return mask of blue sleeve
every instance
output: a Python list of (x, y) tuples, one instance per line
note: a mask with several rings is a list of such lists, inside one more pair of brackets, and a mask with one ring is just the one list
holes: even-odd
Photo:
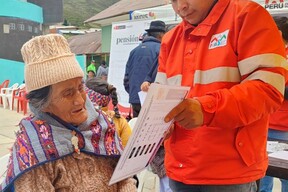
[(125, 72), (123, 82), (124, 87), (127, 93), (129, 94), (129, 77), (130, 69), (132, 54), (130, 53), (128, 60), (126, 64)]
[(153, 63), (152, 67), (149, 71), (144, 80), (145, 81), (149, 82), (150, 83), (154, 82), (155, 80), (158, 68), (158, 55), (157, 58)]

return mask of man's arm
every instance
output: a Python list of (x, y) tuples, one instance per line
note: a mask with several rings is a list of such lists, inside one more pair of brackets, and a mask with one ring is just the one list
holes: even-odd
[(129, 75), (131, 68), (130, 70), (131, 66), (132, 54), (130, 53), (128, 60), (126, 64), (124, 77), (123, 82), (124, 87), (127, 93), (129, 94)]

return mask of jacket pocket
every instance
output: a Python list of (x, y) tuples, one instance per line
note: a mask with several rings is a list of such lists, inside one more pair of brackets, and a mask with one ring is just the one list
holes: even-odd
[(254, 146), (250, 135), (248, 132), (248, 128), (246, 127), (240, 127), (236, 136), (235, 143), (236, 148), (242, 159), (247, 166), (250, 166), (256, 163), (256, 155), (254, 150)]

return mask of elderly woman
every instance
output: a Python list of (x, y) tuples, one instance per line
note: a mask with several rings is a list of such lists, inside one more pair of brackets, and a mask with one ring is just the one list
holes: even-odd
[(23, 45), (21, 50), (25, 64), (25, 79), (30, 107), (35, 116), (31, 118), (23, 119), (20, 123), (20, 128), (10, 158), (6, 178), (2, 184), (0, 190), (7, 191), (12, 190), (22, 192), (50, 192), (54, 191), (69, 192), (87, 191), (108, 192), (125, 192), (136, 191), (135, 182), (133, 179), (127, 179), (118, 183), (108, 186), (108, 184), (119, 156), (122, 151), (122, 147), (114, 126), (102, 112), (95, 110), (89, 99), (86, 100), (86, 95), (82, 79), (84, 74), (71, 51), (65, 38), (60, 35), (45, 35), (34, 38)]

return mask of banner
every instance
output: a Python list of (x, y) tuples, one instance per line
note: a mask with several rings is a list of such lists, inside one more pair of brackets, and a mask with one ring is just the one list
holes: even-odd
[(166, 5), (150, 8), (139, 10), (131, 11), (130, 14), (130, 20), (143, 20), (148, 19), (161, 20), (165, 22), (166, 24), (171, 22), (176, 21), (180, 22), (182, 20), (181, 17), (178, 16), (173, 9), (171, 4), (167, 4), (169, 5)]
[(127, 113), (123, 115), (125, 116), (129, 111), (128, 94), (125, 90), (123, 83), (124, 76), (126, 64), (131, 50), (140, 44), (139, 38), (145, 33), (145, 29), (148, 29), (150, 24), (151, 20), (147, 20), (143, 21), (129, 21), (118, 23), (112, 23), (112, 37), (111, 41), (110, 60), (109, 65), (108, 82), (117, 88), (118, 99), (120, 107), (121, 112)]
[(263, 6), (270, 14), (274, 16), (279, 15), (284, 15), (288, 13), (288, 0), (253, 0)]

